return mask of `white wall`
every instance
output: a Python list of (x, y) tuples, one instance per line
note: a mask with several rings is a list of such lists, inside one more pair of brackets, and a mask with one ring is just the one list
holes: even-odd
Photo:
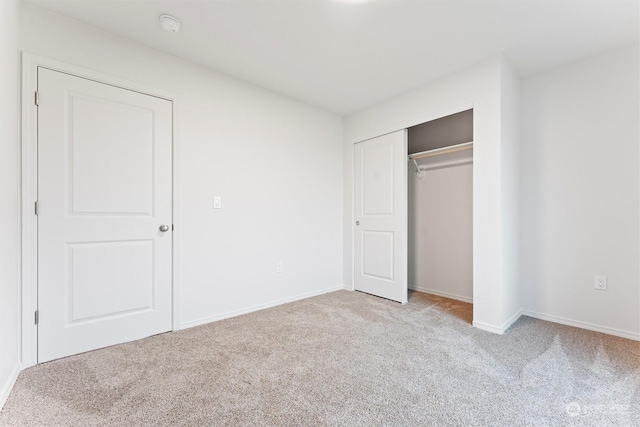
[[(523, 106), (523, 131), (522, 208), (524, 306), (527, 314), (633, 338), (640, 339), (639, 250), (639, 112), (639, 64), (638, 45), (616, 50), (525, 79), (522, 86)], [(594, 289), (594, 275), (607, 275), (609, 289), (605, 292)]]
[[(408, 166), (408, 211), (409, 215), (408, 230), (408, 282), (411, 289), (472, 303), (473, 295), (473, 180), (472, 150), (462, 152), (462, 157), (456, 153), (419, 160), (421, 168), (427, 168), (423, 172), (423, 178), (419, 179), (413, 164)], [(448, 164), (453, 161), (462, 163)]]
[(521, 292), (522, 285), (521, 270), (521, 237), (520, 233), (521, 221), (520, 177), (521, 173), (521, 131), (520, 116), (521, 112), (520, 79), (507, 61), (501, 61), (501, 68), (501, 205), (502, 235), (501, 252), (502, 250), (501, 262), (503, 290), (501, 297), (502, 320), (505, 326), (510, 324), (518, 318), (522, 309)]
[(3, 0), (0, 4), (0, 202), (0, 360), (0, 408), (4, 404), (19, 370), (20, 362), (20, 301), (19, 297), (20, 289), (20, 73), (20, 57), (18, 47), (19, 0)]
[[(181, 325), (190, 326), (284, 300), (342, 287), (342, 121), (340, 117), (187, 62), (78, 22), (29, 5), (22, 5), (21, 46), (23, 50), (174, 93), (178, 97), (179, 145), (181, 160), (181, 222), (178, 226), (181, 237)], [(214, 195), (222, 197), (222, 210), (212, 210)], [(282, 261), (284, 272), (276, 274), (276, 261)], [(159, 37), (171, 36), (159, 30)]]
[(352, 288), (353, 204), (353, 143), (418, 124), (474, 107), (474, 212), (473, 229), (474, 247), (473, 251), (474, 273), (474, 326), (501, 333), (508, 324), (501, 306), (504, 292), (502, 280), (503, 274), (502, 270), (501, 173), (501, 76), (503, 59), (498, 58), (430, 83), (409, 93), (392, 99), (351, 115), (345, 119), (344, 174), (344, 255), (344, 282), (347, 287)]

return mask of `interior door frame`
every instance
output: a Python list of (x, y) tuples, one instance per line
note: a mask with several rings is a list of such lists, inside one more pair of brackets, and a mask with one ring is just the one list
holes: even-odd
[(35, 213), (35, 204), (38, 192), (37, 180), (38, 166), (37, 160), (38, 114), (35, 98), (37, 87), (38, 67), (41, 67), (152, 96), (164, 99), (172, 102), (172, 222), (174, 226), (172, 238), (172, 331), (180, 329), (180, 244), (181, 240), (180, 189), (180, 150), (178, 126), (178, 98), (170, 92), (48, 58), (28, 53), (22, 51), (22, 128), (21, 217), (22, 221), (21, 230), (22, 241), (21, 254), (22, 263), (21, 276), (21, 369), (37, 365), (37, 347), (38, 339), (35, 313), (38, 307), (38, 284), (37, 256), (38, 252), (37, 231), (37, 217)]

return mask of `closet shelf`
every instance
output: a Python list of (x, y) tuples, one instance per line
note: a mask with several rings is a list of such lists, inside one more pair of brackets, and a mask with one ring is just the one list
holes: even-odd
[(418, 159), (441, 155), (456, 152), (473, 148), (473, 142), (464, 143), (440, 148), (439, 148), (416, 153), (409, 155), (409, 160), (414, 161)]

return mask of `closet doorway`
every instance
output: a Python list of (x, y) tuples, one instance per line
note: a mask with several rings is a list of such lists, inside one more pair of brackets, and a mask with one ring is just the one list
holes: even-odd
[(408, 149), (410, 166), (408, 172), (408, 285), (409, 289), (471, 303), (473, 302), (473, 110), (468, 110), (408, 128)]
[(354, 148), (354, 289), (403, 303), (408, 302), (408, 289), (446, 297), (471, 303), (473, 299), (473, 109), (458, 113), (357, 143)]

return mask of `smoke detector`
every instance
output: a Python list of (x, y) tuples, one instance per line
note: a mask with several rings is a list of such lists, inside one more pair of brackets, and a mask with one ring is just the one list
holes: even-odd
[(168, 14), (164, 14), (159, 17), (162, 28), (170, 32), (176, 33), (180, 30), (181, 24), (179, 20), (173, 16)]

